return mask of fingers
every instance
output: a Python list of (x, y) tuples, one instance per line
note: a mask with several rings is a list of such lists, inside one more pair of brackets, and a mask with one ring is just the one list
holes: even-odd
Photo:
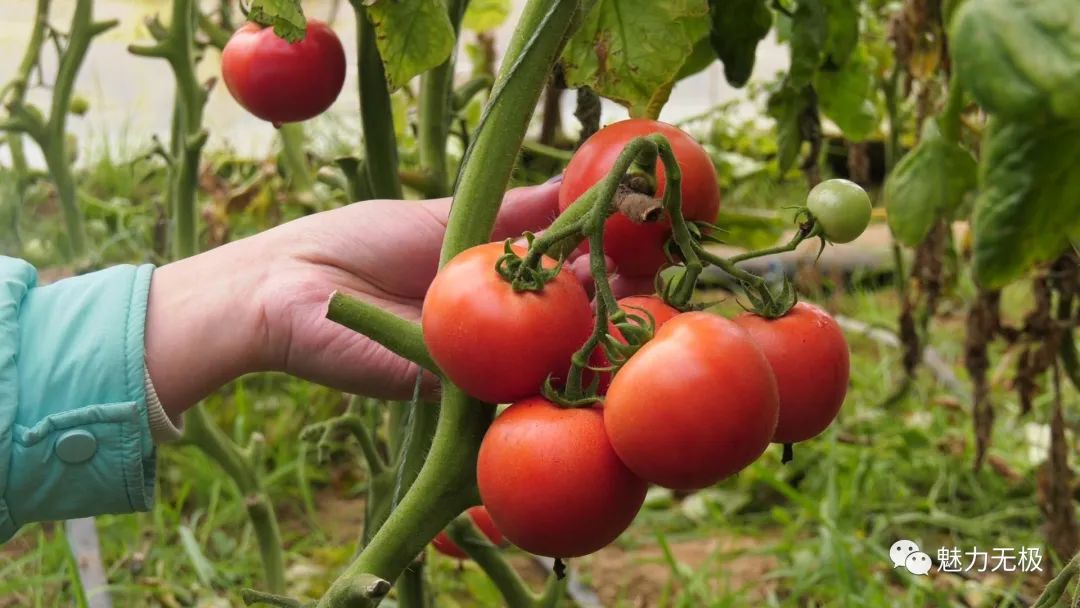
[[(609, 281), (613, 294), (617, 299), (633, 295), (650, 294), (654, 292), (654, 280), (653, 276), (641, 277), (628, 277), (618, 274), (611, 259), (605, 256), (605, 263), (609, 276)], [(594, 294), (594, 285), (590, 270), (590, 261), (588, 255), (581, 255), (564, 267), (570, 270), (586, 290), (591, 298)]]
[(525, 231), (536, 232), (550, 224), (558, 214), (558, 202), (559, 182), (549, 182), (536, 186), (518, 188), (508, 191), (505, 196), (496, 221), (492, 236), (492, 241), (498, 241), (519, 236)]

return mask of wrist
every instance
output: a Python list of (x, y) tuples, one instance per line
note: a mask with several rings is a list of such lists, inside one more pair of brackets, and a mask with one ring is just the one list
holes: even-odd
[(163, 407), (172, 420), (178, 420), (182, 413), (218, 388), (244, 374), (265, 369), (266, 333), (256, 295), (270, 265), (260, 250), (259, 239), (246, 239), (158, 268), (151, 278), (145, 333), (145, 357), (147, 370)]

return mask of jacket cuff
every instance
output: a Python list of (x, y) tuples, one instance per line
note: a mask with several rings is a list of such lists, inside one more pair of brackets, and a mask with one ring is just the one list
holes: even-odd
[[(10, 470), (4, 496), (11, 526), (15, 528), (30, 522), (149, 510), (153, 504), (155, 473), (155, 450), (149, 426), (145, 387), (144, 334), (147, 303), (152, 266), (119, 266), (28, 291), (19, 311), (19, 346), (15, 356), (18, 385), (18, 405), (11, 431)], [(0, 542), (14, 531), (0, 529)]]

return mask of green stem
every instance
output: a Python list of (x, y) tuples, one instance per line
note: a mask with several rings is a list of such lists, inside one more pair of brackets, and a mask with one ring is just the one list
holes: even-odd
[(788, 243), (774, 247), (746, 252), (728, 258), (729, 262), (736, 263), (760, 257), (793, 251), (805, 240), (819, 235), (821, 231), (820, 227), (816, 222), (811, 225), (801, 226), (800, 228)]
[(357, 0), (352, 0), (357, 26), (357, 61), (359, 76), (360, 111), (365, 152), (364, 156), (367, 178), (373, 197), (383, 199), (403, 199), (401, 186), (398, 176), (398, 155), (391, 100), (384, 69), (376, 44), (376, 33), (361, 2)]
[(313, 188), (314, 180), (304, 151), (305, 143), (305, 136), (303, 123), (287, 123), (282, 125), (277, 129), (281, 142), (281, 160), (286, 172), (287, 177), (294, 192), (308, 192)]
[(403, 572), (396, 585), (396, 596), (398, 608), (427, 608), (427, 599), (428, 595), (426, 587), (425, 570), (424, 564), (417, 559)]
[(452, 99), (452, 110), (459, 111), (463, 110), (478, 93), (484, 90), (489, 90), (493, 84), (493, 79), (487, 75), (482, 75), (473, 78), (466, 82), (454, 91)]
[(1057, 575), (1049, 582), (1044, 590), (1032, 605), (1032, 608), (1049, 608), (1056, 605), (1066, 591), (1069, 585), (1080, 570), (1080, 553), (1077, 553)]
[(681, 169), (667, 140), (660, 135), (650, 137), (656, 144), (658, 154), (664, 164), (668, 184), (665, 188), (663, 207), (669, 218), (672, 228), (673, 239), (683, 259), (684, 271), (670, 298), (670, 303), (680, 310), (684, 310), (692, 297), (699, 275), (704, 269), (682, 212), (681, 189)]
[(564, 164), (568, 162), (573, 155), (572, 151), (559, 148), (534, 141), (526, 140), (523, 144), (523, 149), (538, 156), (546, 157)]
[[(475, 480), (477, 454), (482, 437), (493, 417), (494, 408), (469, 397), (450, 382), (444, 382), (437, 427), (431, 451), (414, 483), (368, 545), (331, 586), (319, 602), (319, 608), (367, 608), (375, 606), (385, 593), (381, 587), (388, 587), (451, 519), (479, 501)], [(530, 0), (516, 29), (497, 87), (500, 93), (489, 98), (485, 114), (492, 123), (489, 128), (482, 125), (463, 166), (442, 250), (441, 261), (443, 265), (463, 250), (488, 240), (503, 194), (530, 119), (523, 109), (534, 108), (550, 71), (563, 46), (572, 19), (578, 7), (578, 0)]]
[[(590, 251), (590, 272), (595, 284), (596, 294), (595, 310), (596, 320), (593, 331), (586, 343), (572, 356), (572, 364), (567, 378), (564, 396), (568, 404), (585, 403), (587, 397), (582, 385), (584, 370), (588, 365), (591, 354), (604, 340), (608, 333), (609, 312), (615, 322), (622, 313), (611, 290), (606, 267), (603, 244), (604, 226), (609, 216), (615, 211), (614, 198), (624, 177), (640, 156), (656, 159), (656, 142), (642, 136), (629, 141), (614, 162), (610, 171), (595, 189), (595, 201), (584, 220), (584, 231), (588, 236)], [(681, 178), (677, 167), (671, 189), (677, 192), (681, 190)], [(581, 198), (588, 199), (593, 188)]]
[(401, 318), (376, 306), (338, 292), (333, 292), (328, 305), (327, 318), (364, 335), (402, 357), (414, 362), (431, 371), (438, 372), (438, 367), (428, 352), (419, 325)]
[(475, 486), (475, 471), (478, 446), (493, 414), (493, 408), (473, 401), (451, 384), (446, 384), (436, 435), (431, 452), (414, 484), (355, 561), (347, 567), (319, 602), (319, 608), (368, 608), (376, 605), (381, 596), (369, 591), (373, 583), (379, 588), (378, 581), (388, 583), (398, 577), (450, 519), (480, 501)]
[(11, 116), (5, 126), (23, 131), (30, 135), (41, 149), (48, 169), (55, 184), (63, 213), (68, 239), (64, 244), (64, 253), (70, 259), (80, 260), (86, 254), (87, 246), (83, 215), (78, 203), (66, 133), (66, 123), (76, 80), (92, 39), (117, 25), (118, 21), (93, 22), (93, 0), (78, 0), (72, 19), (67, 45), (60, 54), (58, 70), (52, 96), (48, 120), (43, 122), (39, 115), (29, 110), (24, 104), (30, 73), (39, 60), (41, 47), (44, 43), (49, 5), (47, 0), (39, 0), (36, 6), (35, 22), (31, 32), (30, 41), (15, 78), (10, 86), (13, 93), (8, 105)]
[(196, 74), (194, 32), (195, 6), (192, 0), (173, 0), (171, 20), (166, 37), (153, 45), (129, 45), (129, 52), (139, 56), (162, 58), (168, 61), (174, 73), (177, 95), (174, 118), (174, 138), (170, 146), (173, 156), (171, 183), (172, 211), (174, 218), (173, 256), (177, 259), (187, 258), (198, 252), (197, 229), (197, 195), (198, 173), (202, 150), (208, 136), (202, 127), (203, 113), (208, 94), (198, 81)]
[(556, 218), (541, 235), (534, 240), (524, 260), (523, 266), (534, 268), (539, 267), (541, 258), (545, 255), (558, 260), (564, 259), (573, 252), (584, 238), (585, 220), (597, 201), (597, 195), (603, 183), (599, 182), (591, 187), (561, 213)]
[(450, 221), (443, 244), (441, 263), (445, 264), (460, 251), (489, 239), (504, 191), (515, 163), (530, 120), (551, 69), (562, 48), (569, 28), (579, 4), (578, 0), (529, 1), (515, 31), (495, 85), (486, 107), (476, 136), (467, 150), (460, 174)]
[(500, 592), (508, 608), (533, 608), (537, 600), (517, 573), (503, 556), (501, 551), (493, 545), (476, 529), (468, 515), (462, 514), (455, 518), (446, 528), (447, 536), (471, 558), (484, 572)]
[(219, 465), (234, 482), (244, 500), (258, 542), (266, 579), (266, 587), (273, 593), (281, 593), (285, 588), (284, 560), (280, 533), (272, 505), (263, 487), (255, 465), (247, 455), (213, 423), (202, 404), (198, 404), (186, 413), (184, 421), (185, 425), (184, 440), (195, 445)]
[(1080, 391), (1080, 356), (1078, 356), (1076, 341), (1072, 330), (1068, 330), (1062, 333), (1059, 349), (1059, 357), (1066, 375), (1077, 390)]
[(885, 144), (885, 155), (886, 175), (888, 175), (899, 159), (900, 153), (900, 123), (898, 93), (899, 81), (903, 68), (902, 63), (898, 61), (886, 82), (884, 87), (886, 111), (888, 118), (889, 134)]
[(940, 125), (943, 138), (950, 142), (955, 143), (959, 141), (961, 129), (961, 116), (963, 109), (964, 92), (956, 71), (952, 71), (948, 84), (947, 100), (940, 118)]
[[(446, 148), (452, 112), (453, 79), (455, 60), (455, 52), (442, 64), (422, 75), (419, 105), (419, 122), (418, 145), (420, 161), (425, 170), (430, 181), (429, 188), (426, 193), (430, 197), (443, 197), (450, 194)], [(448, 0), (448, 13), (456, 36), (467, 5), (467, 0)]]

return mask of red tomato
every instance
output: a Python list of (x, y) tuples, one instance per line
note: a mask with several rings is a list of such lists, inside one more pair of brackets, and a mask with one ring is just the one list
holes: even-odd
[(563, 558), (589, 554), (609, 544), (629, 526), (643, 503), (648, 484), (631, 473), (615, 454), (605, 432), (602, 409), (596, 408), (562, 408), (541, 397), (533, 397), (516, 403), (496, 418), (483, 439), (478, 456), (477, 475), (480, 496), (500, 531), (515, 545), (534, 554)]
[[(493, 522), (486, 508), (481, 505), (469, 508), (467, 512), (474, 524), (492, 544), (498, 547), (505, 544), (505, 539)], [(447, 556), (459, 559), (467, 559), (467, 554), (449, 538), (445, 531), (441, 531), (432, 542), (432, 546), (439, 552)]]
[(610, 385), (605, 402), (605, 424), (614, 449), (630, 470), (649, 482), (673, 489), (686, 490), (704, 488), (741, 470), (759, 457), (768, 446), (776, 427), (779, 405), (777, 386), (766, 357), (747, 332), (730, 320), (705, 312), (683, 313), (667, 322), (656, 335), (625, 363)]
[[(629, 296), (621, 299), (617, 302), (620, 308), (628, 314), (647, 319), (651, 315), (653, 322), (653, 329), (655, 333), (662, 325), (679, 314), (678, 310), (665, 303), (659, 296), (650, 295), (648, 296)], [(610, 367), (610, 363), (602, 348), (598, 348), (591, 353), (589, 364), (593, 367), (598, 368)], [(598, 389), (600, 395), (605, 395), (611, 381), (611, 373), (601, 371)], [(608, 329), (610, 334), (617, 340), (623, 344), (627, 343), (620, 332), (613, 324), (609, 324)], [(591, 381), (591, 375), (586, 375), (585, 384)]]
[[(549, 375), (565, 379), (572, 354), (586, 342), (592, 330), (593, 316), (588, 297), (581, 285), (570, 272), (562, 271), (539, 291), (517, 292), (495, 272), (496, 260), (505, 253), (503, 243), (489, 243), (468, 249), (451, 260), (438, 274), (430, 286), (423, 305), (422, 324), (425, 341), (433, 358), (450, 380), (472, 396), (491, 403), (505, 403), (536, 394)], [(545, 257), (544, 267), (554, 267), (557, 262)], [(527, 253), (523, 247), (515, 247), (519, 256)]]
[[(635, 137), (661, 133), (667, 137), (682, 171), (682, 210), (687, 221), (701, 220), (710, 222), (715, 221), (720, 202), (720, 195), (714, 167), (707, 153), (693, 138), (673, 125), (646, 119), (629, 119), (612, 124), (598, 131), (577, 150), (566, 168), (560, 192), (560, 210), (564, 210), (595, 183), (606, 177), (625, 145)], [(654, 275), (667, 261), (662, 248), (672, 232), (668, 220), (644, 224), (636, 224), (623, 215), (615, 213), (605, 223), (604, 252), (613, 260), (621, 275), (638, 277)], [(657, 197), (662, 196), (664, 189), (664, 171), (662, 162), (657, 160)]]
[(762, 350), (770, 363), (778, 384), (780, 403), (779, 421), (773, 439), (776, 443), (794, 443), (809, 439), (821, 433), (835, 419), (846, 395), (850, 371), (848, 347), (841, 330), (835, 320), (823, 310), (811, 304), (799, 302), (785, 316), (772, 320), (750, 313), (739, 316), (735, 321), (747, 330)]
[(305, 37), (292, 45), (276, 35), (272, 29), (249, 21), (233, 34), (222, 52), (222, 75), (227, 88), (238, 103), (255, 116), (276, 124), (306, 120), (324, 112), (338, 96), (344, 83), (346, 61), (343, 47), (336, 33), (324, 23), (309, 18)]

